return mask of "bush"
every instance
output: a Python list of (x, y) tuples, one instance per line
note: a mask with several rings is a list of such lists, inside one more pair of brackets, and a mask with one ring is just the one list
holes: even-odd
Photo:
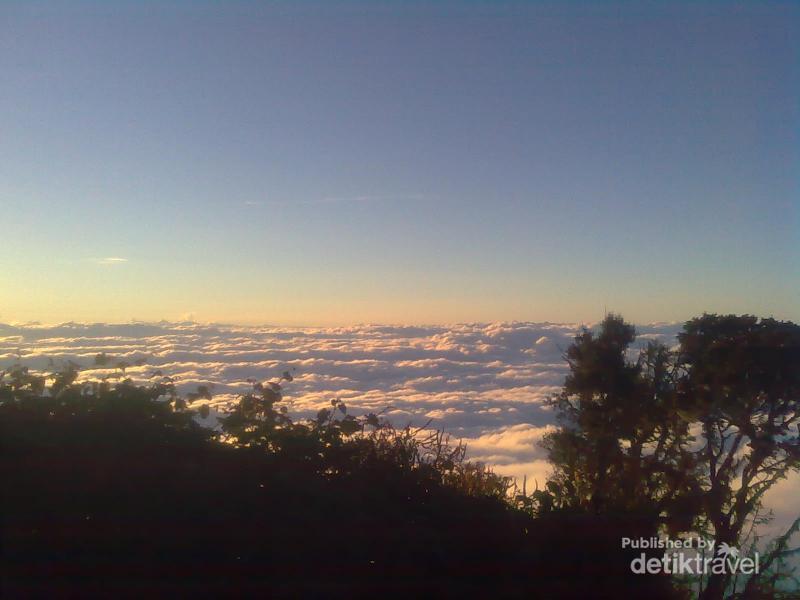
[(309, 422), (293, 423), (281, 394), (281, 382), (257, 383), (222, 420), (217, 433), (199, 426), (188, 402), (201, 403), (211, 395), (204, 388), (187, 398), (178, 395), (172, 382), (160, 375), (144, 387), (127, 380), (80, 382), (75, 366), (46, 378), (16, 366), (0, 377), (0, 467), (3, 479), (3, 587), (7, 597), (28, 596), (304, 596), (472, 596), (529, 597), (537, 591), (544, 597), (593, 597), (630, 593), (660, 597), (670, 592), (664, 580), (631, 576), (619, 547), (618, 527), (612, 521), (558, 513), (537, 519), (508, 500), (510, 481), (464, 459), (464, 446), (451, 444), (442, 432), (393, 428), (376, 415), (354, 418), (338, 400)]

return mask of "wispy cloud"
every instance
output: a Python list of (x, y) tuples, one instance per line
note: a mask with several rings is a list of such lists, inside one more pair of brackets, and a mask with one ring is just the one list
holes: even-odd
[(101, 258), (95, 259), (96, 264), (109, 266), (120, 265), (124, 264), (128, 262), (128, 258), (116, 257), (105, 257)]
[(423, 194), (395, 194), (373, 195), (368, 195), (342, 196), (326, 196), (313, 203), (324, 204), (359, 203), (384, 202), (408, 200), (421, 200), (427, 197)]
[(243, 205), (249, 207), (274, 206), (315, 206), (330, 205), (365, 204), (386, 202), (409, 201), (418, 201), (431, 197), (424, 194), (366, 194), (362, 195), (334, 196), (325, 196), (320, 198), (291, 200), (278, 200), (258, 201), (252, 200), (244, 201)]

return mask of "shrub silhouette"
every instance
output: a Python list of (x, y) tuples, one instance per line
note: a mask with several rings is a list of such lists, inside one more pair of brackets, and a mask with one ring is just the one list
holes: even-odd
[[(219, 432), (202, 428), (171, 380), (158, 373), (147, 386), (135, 385), (120, 372), (119, 381), (80, 382), (75, 364), (47, 378), (17, 366), (4, 373), (0, 383), (0, 462), (3, 477), (2, 582), (5, 597), (301, 596), (354, 597), (379, 594), (384, 597), (562, 597), (671, 596), (670, 580), (630, 575), (628, 555), (619, 550), (619, 521), (593, 515), (552, 512), (538, 518), (508, 503), (509, 481), (465, 460), (463, 446), (450, 443), (442, 433), (392, 428), (376, 415), (354, 418), (338, 400), (307, 423), (294, 423), (285, 408), (280, 381), (257, 383), (223, 419)], [(190, 397), (202, 407), (210, 392), (202, 389)]]

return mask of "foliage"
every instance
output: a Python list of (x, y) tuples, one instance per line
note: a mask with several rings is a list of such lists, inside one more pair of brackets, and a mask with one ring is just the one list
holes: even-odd
[[(5, 484), (2, 492), (3, 536), (1, 568), (4, 594), (9, 597), (164, 596), (301, 596), (350, 597), (370, 594), (457, 597), (472, 595), (528, 597), (533, 587), (550, 596), (586, 596), (601, 589), (613, 593), (635, 590), (654, 597), (649, 580), (632, 577), (623, 568), (613, 527), (556, 516), (536, 520), (507, 503), (509, 480), (465, 459), (465, 447), (425, 428), (393, 428), (378, 415), (352, 416), (338, 399), (307, 422), (292, 422), (280, 387), (292, 378), (285, 372), (279, 381), (258, 383), (223, 417), (218, 432), (198, 426), (198, 417), (209, 412), (209, 388), (183, 397), (169, 378), (156, 371), (147, 385), (135, 385), (125, 374), (126, 365), (102, 358), (109, 370), (101, 381), (81, 380), (76, 364), (49, 374), (36, 374), (18, 365), (0, 375), (0, 470)], [(597, 556), (608, 568), (596, 568)]]
[(220, 439), (240, 447), (259, 448), (296, 469), (303, 469), (327, 476), (344, 476), (388, 468), (455, 489), (469, 496), (485, 496), (505, 501), (512, 479), (496, 475), (483, 465), (465, 461), (466, 447), (461, 443), (453, 445), (444, 431), (430, 431), (427, 426), (397, 429), (374, 412), (359, 417), (349, 414), (345, 403), (338, 399), (332, 399), (329, 406), (319, 410), (315, 418), (307, 422), (295, 423), (289, 415), (288, 402), (284, 403), (282, 381), (292, 381), (291, 375), (287, 370), (278, 381), (252, 382), (252, 391), (240, 397), (234, 407), (220, 419), (221, 428)]
[[(685, 323), (676, 352), (650, 341), (634, 363), (627, 357), (636, 332), (617, 315), (608, 315), (596, 334), (584, 328), (565, 354), (570, 368), (562, 393), (551, 401), (559, 416), (560, 427), (543, 442), (555, 469), (547, 487), (550, 507), (602, 514), (625, 514), (639, 520), (652, 536), (664, 525), (671, 534), (694, 529), (711, 535), (718, 546), (743, 544), (746, 528), (757, 520), (763, 496), (775, 483), (800, 466), (800, 327), (791, 323), (745, 316), (704, 315)], [(732, 583), (730, 575), (711, 575), (706, 582), (704, 598), (721, 598)], [(763, 587), (754, 575), (745, 585), (750, 592)]]
[[(680, 347), (679, 362), (683, 373), (679, 382), (679, 394), (688, 408), (688, 418), (701, 426), (703, 446), (697, 453), (702, 491), (703, 524), (713, 533), (716, 543), (737, 544), (749, 521), (758, 510), (765, 493), (791, 471), (800, 468), (800, 326), (787, 322), (744, 316), (704, 315), (688, 322), (679, 337)], [(720, 599), (730, 581), (728, 576), (711, 576), (705, 597)]]
[(622, 512), (651, 520), (653, 528), (663, 521), (673, 530), (685, 529), (693, 521), (684, 508), (697, 486), (692, 477), (695, 462), (685, 448), (689, 438), (688, 422), (679, 416), (675, 387), (675, 371), (672, 364), (672, 353), (662, 344), (651, 342), (640, 353), (636, 363), (628, 359), (629, 348), (635, 337), (634, 328), (612, 313), (602, 322), (597, 335), (585, 328), (565, 353), (570, 369), (562, 393), (550, 401), (557, 410), (561, 427), (545, 438), (544, 443), (554, 467), (553, 475), (547, 485), (556, 507), (590, 511), (595, 514)]

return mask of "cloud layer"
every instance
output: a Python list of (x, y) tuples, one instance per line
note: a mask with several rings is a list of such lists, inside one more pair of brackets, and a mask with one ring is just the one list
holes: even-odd
[[(580, 326), (545, 323), (509, 323), (467, 324), (444, 327), (387, 326), (370, 325), (331, 328), (242, 327), (163, 322), (122, 324), (0, 325), (0, 369), (20, 360), (33, 369), (49, 369), (49, 362), (73, 361), (87, 368), (86, 377), (103, 375), (107, 370), (92, 368), (95, 356), (102, 352), (134, 365), (126, 371), (135, 380), (147, 380), (155, 369), (173, 377), (182, 391), (192, 391), (199, 385), (209, 385), (214, 393), (213, 410), (207, 422), (211, 425), (218, 410), (248, 388), (247, 378), (268, 379), (292, 368), (296, 379), (286, 386), (286, 395), (293, 403), (292, 413), (298, 418), (310, 417), (334, 398), (342, 398), (351, 414), (382, 411), (396, 425), (414, 424), (442, 428), (467, 443), (469, 457), (491, 464), (496, 472), (543, 483), (548, 466), (538, 442), (553, 424), (554, 416), (543, 401), (561, 388), (567, 368), (563, 355)], [(771, 491), (766, 502), (775, 512), (776, 520), (763, 530), (769, 535), (780, 531), (796, 514), (796, 498), (800, 490), (800, 478), (794, 475)], [(638, 326), (638, 346), (652, 338), (672, 343), (681, 326), (672, 324)]]
[[(174, 378), (182, 390), (191, 391), (198, 385), (210, 385), (214, 393), (214, 406), (220, 408), (248, 388), (247, 378), (266, 379), (292, 368), (296, 379), (286, 389), (297, 417), (309, 417), (335, 397), (343, 400), (352, 414), (382, 411), (396, 425), (431, 423), (468, 442), (470, 456), (494, 465), (499, 472), (542, 478), (546, 467), (537, 442), (554, 419), (543, 401), (561, 387), (566, 370), (562, 355), (578, 330), (578, 325), (539, 323), (466, 324), (449, 327), (384, 326), (369, 325), (341, 328), (240, 327), (186, 323), (83, 324), (0, 326), (0, 368), (20, 359), (30, 367), (44, 370), (50, 362), (73, 361), (91, 369), (95, 355), (102, 352), (133, 364), (140, 360), (145, 364), (127, 369), (133, 379), (146, 379), (157, 369)], [(641, 344), (648, 338), (673, 339), (678, 327), (672, 324), (641, 327)], [(103, 374), (97, 368), (86, 376)]]
[[(286, 397), (292, 401), (295, 418), (309, 417), (335, 397), (343, 400), (352, 414), (382, 411), (396, 426), (429, 424), (467, 442), (469, 457), (491, 464), (496, 472), (543, 483), (548, 467), (538, 442), (553, 423), (553, 415), (543, 401), (561, 388), (567, 368), (562, 355), (579, 329), (579, 325), (521, 322), (422, 327), (368, 325), (339, 328), (244, 327), (163, 322), (123, 324), (0, 325), (0, 369), (20, 360), (33, 369), (47, 370), (51, 362), (73, 361), (88, 368), (85, 377), (100, 376), (108, 370), (93, 368), (94, 357), (101, 352), (132, 364), (142, 362), (126, 371), (135, 380), (147, 380), (156, 369), (174, 378), (181, 391), (192, 391), (199, 385), (209, 385), (215, 395), (209, 425), (224, 406), (250, 387), (247, 378), (266, 380), (292, 368), (296, 379), (286, 386)], [(800, 490), (800, 477), (794, 475), (771, 491), (766, 500), (777, 519), (763, 530), (768, 537), (782, 531), (796, 514), (796, 498)], [(656, 338), (671, 344), (681, 326), (674, 324), (638, 325), (637, 346)]]

